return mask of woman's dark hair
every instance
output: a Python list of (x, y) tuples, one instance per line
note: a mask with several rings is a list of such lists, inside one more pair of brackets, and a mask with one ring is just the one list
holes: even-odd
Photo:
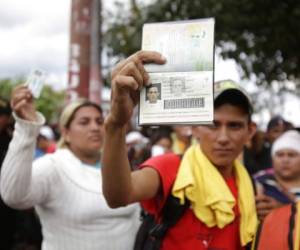
[(170, 131), (162, 129), (156, 129), (158, 130), (153, 131), (152, 136), (151, 134), (150, 141), (151, 145), (155, 145), (157, 142), (163, 138), (166, 138), (171, 141), (172, 144), (172, 138), (170, 132)]

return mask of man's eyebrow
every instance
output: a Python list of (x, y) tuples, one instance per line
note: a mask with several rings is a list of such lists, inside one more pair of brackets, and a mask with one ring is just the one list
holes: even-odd
[(243, 121), (229, 121), (228, 124), (243, 124)]
[(244, 127), (245, 125), (243, 121), (229, 121), (227, 124), (230, 126), (237, 126)]

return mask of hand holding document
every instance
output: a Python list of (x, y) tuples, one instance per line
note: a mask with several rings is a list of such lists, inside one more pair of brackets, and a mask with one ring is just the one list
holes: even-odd
[(150, 85), (143, 89), (140, 94), (139, 119), (139, 125), (180, 124), (210, 124), (213, 119), (213, 89), (214, 67), (214, 18), (187, 21), (169, 22), (145, 24), (143, 28), (142, 50), (147, 50), (160, 52), (167, 60), (165, 65), (146, 64), (145, 67), (150, 77)]

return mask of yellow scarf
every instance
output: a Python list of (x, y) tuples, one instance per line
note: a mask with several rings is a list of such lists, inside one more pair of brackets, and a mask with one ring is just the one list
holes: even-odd
[[(222, 228), (231, 223), (235, 217), (233, 209), (236, 202), (234, 197), (231, 192), (222, 176), (202, 152), (199, 145), (192, 145), (186, 152), (183, 158), (173, 187), (172, 194), (180, 199), (180, 201), (183, 205), (186, 197), (191, 202), (191, 206), (196, 217), (210, 228), (215, 226)], [(245, 168), (239, 161), (234, 161), (234, 169), (239, 193), (238, 202), (241, 215), (240, 224), (240, 238), (243, 246), (252, 240), (255, 234), (257, 226), (257, 219), (253, 187), (251, 180)]]

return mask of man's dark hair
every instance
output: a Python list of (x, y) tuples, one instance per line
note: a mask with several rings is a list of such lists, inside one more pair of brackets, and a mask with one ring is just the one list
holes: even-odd
[(273, 117), (272, 117), (268, 123), (267, 126), (267, 131), (269, 131), (273, 128), (279, 125), (284, 125), (282, 126), (287, 127), (287, 123), (282, 116), (278, 115)]
[(251, 119), (251, 116), (253, 112), (252, 106), (251, 105), (247, 97), (240, 91), (236, 89), (229, 89), (220, 94), (215, 100), (214, 103), (214, 108), (217, 109), (223, 105), (228, 104), (232, 105), (233, 106), (238, 107), (244, 111), (244, 113), (248, 115), (249, 121), (250, 123)]

